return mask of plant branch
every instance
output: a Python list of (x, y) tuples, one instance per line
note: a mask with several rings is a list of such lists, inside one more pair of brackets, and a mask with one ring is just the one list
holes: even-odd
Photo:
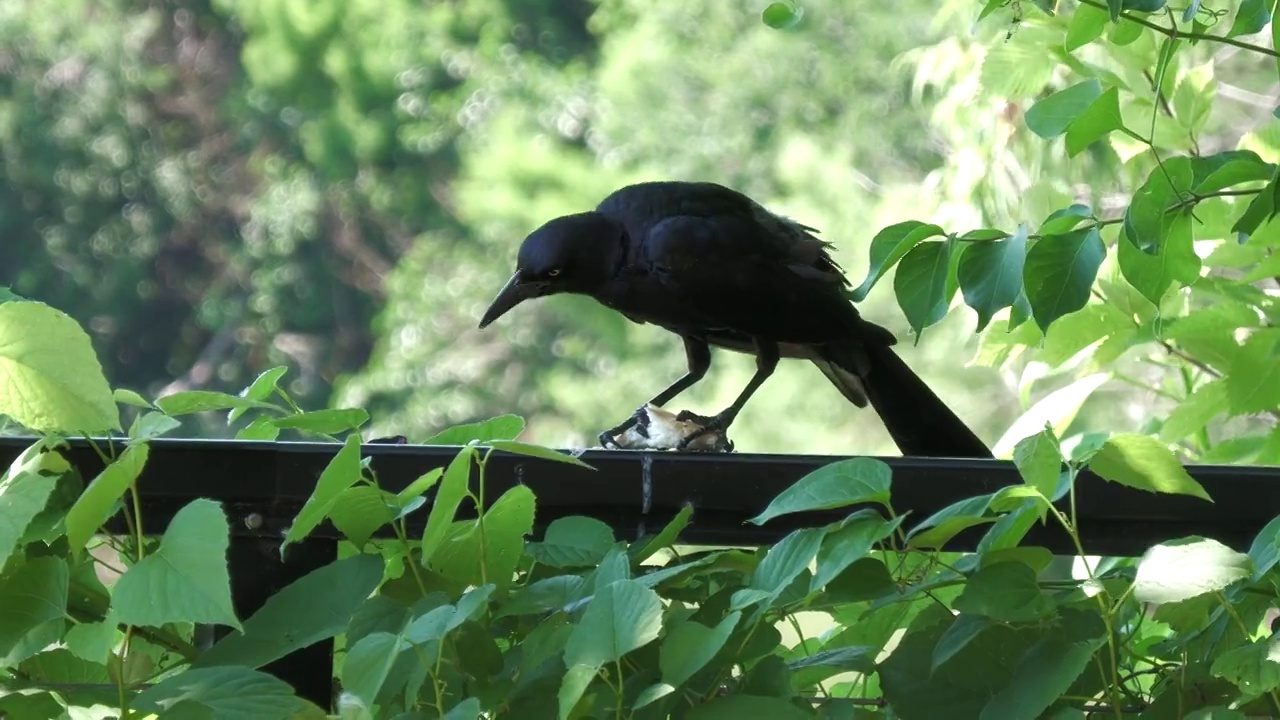
[[(1275, 58), (1280, 58), (1280, 51), (1265, 47), (1214, 34), (1176, 31), (1176, 36), (1190, 40), (1202, 40), (1220, 43), (1255, 52)], [(1174, 37), (1174, 32), (1148, 20), (1126, 13), (1121, 13), (1121, 17), (1148, 28), (1168, 37)], [(1108, 10), (1108, 4), (1099, 0), (1080, 0), (1081, 3), (1103, 10)]]

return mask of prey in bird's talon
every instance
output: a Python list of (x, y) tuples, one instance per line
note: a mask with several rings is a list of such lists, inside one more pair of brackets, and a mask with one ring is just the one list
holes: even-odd
[(697, 441), (703, 440), (699, 447), (691, 448), (695, 451), (733, 452), (735, 444), (728, 438), (720, 416), (701, 416), (686, 410), (675, 415), (677, 422), (693, 425), (694, 429), (685, 436), (676, 446), (676, 451), (686, 451)]
[(672, 412), (651, 404), (638, 410), (627, 423), (623, 423), (624, 430), (616, 435), (612, 430), (601, 433), (602, 446), (623, 449), (656, 450), (680, 450), (714, 452), (730, 452), (733, 447), (719, 428), (707, 429), (700, 423), (682, 419)]
[(599, 434), (598, 439), (602, 447), (606, 449), (624, 449), (617, 439), (629, 430), (632, 430), (642, 438), (648, 438), (648, 428), (650, 420), (647, 410), (649, 406), (641, 406), (629, 418), (618, 425)]

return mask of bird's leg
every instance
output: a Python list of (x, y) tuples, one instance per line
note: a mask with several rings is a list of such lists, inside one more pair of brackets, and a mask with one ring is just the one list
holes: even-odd
[(744, 389), (729, 407), (712, 417), (705, 418), (686, 412), (679, 413), (678, 419), (691, 420), (702, 426), (684, 438), (676, 449), (683, 450), (695, 439), (710, 432), (719, 432), (725, 435), (725, 442), (728, 443), (727, 430), (750, 398), (775, 370), (780, 358), (779, 348), (776, 342), (755, 338), (757, 370)]
[[(687, 373), (656, 395), (646, 404), (661, 407), (702, 379), (709, 369), (711, 362), (710, 348), (705, 340), (688, 336), (682, 336), (686, 353)], [(631, 416), (618, 425), (601, 433), (598, 438), (602, 446), (606, 448), (617, 446), (615, 438), (637, 423), (637, 415), (645, 411), (643, 406)]]

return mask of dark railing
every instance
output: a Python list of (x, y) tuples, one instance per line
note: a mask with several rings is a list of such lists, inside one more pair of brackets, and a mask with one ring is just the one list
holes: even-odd
[[(798, 527), (824, 524), (848, 514), (848, 509), (787, 514), (760, 526), (746, 523), (800, 477), (842, 457), (751, 454), (706, 454), (591, 450), (579, 458), (596, 469), (496, 452), (487, 463), (486, 496), (494, 498), (517, 483), (527, 485), (536, 495), (535, 539), (555, 518), (585, 514), (609, 524), (621, 540), (656, 532), (688, 502), (694, 506), (693, 520), (681, 536), (682, 543), (712, 545), (758, 545), (774, 542)], [(241, 619), (253, 613), (274, 592), (335, 558), (338, 533), (326, 522), (280, 559), (282, 535), (310, 494), (322, 470), (341, 446), (330, 443), (155, 439), (139, 483), (143, 524), (148, 533), (162, 533), (173, 514), (195, 497), (219, 500), (233, 522), (229, 569), (236, 612)], [(1086, 551), (1101, 555), (1136, 556), (1153, 544), (1186, 535), (1206, 535), (1243, 551), (1280, 509), (1280, 467), (1198, 465), (1187, 468), (1213, 498), (1213, 503), (1186, 496), (1157, 495), (1106, 482), (1086, 472), (1077, 479), (1077, 518)], [(881, 457), (891, 467), (893, 506), (900, 513), (910, 513), (903, 525), (907, 529), (953, 502), (1022, 482), (1010, 461)], [(371, 444), (362, 448), (384, 489), (397, 491), (428, 470), (448, 464), (458, 447)], [(321, 642), (281, 659), (263, 669), (291, 683), (299, 694), (326, 708), (330, 704), (332, 643)], [(1033, 526), (1025, 541), (1061, 554), (1075, 553), (1069, 539), (1055, 524)], [(101, 459), (85, 441), (73, 441), (67, 453), (87, 481), (102, 469)], [(6, 467), (32, 440), (25, 438), (0, 438), (0, 462)], [(971, 550), (984, 529), (974, 528), (947, 545), (948, 550)], [(407, 517), (410, 532), (421, 532), (427, 513), (421, 510)], [(464, 502), (458, 517), (475, 517), (474, 509)]]

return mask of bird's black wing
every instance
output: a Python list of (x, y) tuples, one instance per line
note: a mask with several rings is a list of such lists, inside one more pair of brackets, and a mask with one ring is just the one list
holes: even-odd
[(671, 322), (659, 322), (709, 331), (727, 331), (746, 336), (762, 337), (785, 343), (820, 344), (854, 335), (868, 326), (842, 292), (844, 277), (825, 266), (826, 251), (818, 241), (783, 237), (752, 217), (735, 214), (705, 215), (699, 216), (672, 215), (655, 223), (643, 238), (636, 256), (642, 269), (670, 301)]
[(750, 238), (740, 238), (755, 250), (790, 264), (795, 272), (849, 286), (842, 269), (828, 253), (831, 244), (816, 237), (817, 229), (771, 212), (744, 194), (712, 182), (653, 181), (629, 185), (610, 194), (597, 206), (597, 211), (622, 220), (635, 237), (646, 237), (659, 222), (678, 217), (699, 218), (719, 224), (747, 222), (753, 226)]

